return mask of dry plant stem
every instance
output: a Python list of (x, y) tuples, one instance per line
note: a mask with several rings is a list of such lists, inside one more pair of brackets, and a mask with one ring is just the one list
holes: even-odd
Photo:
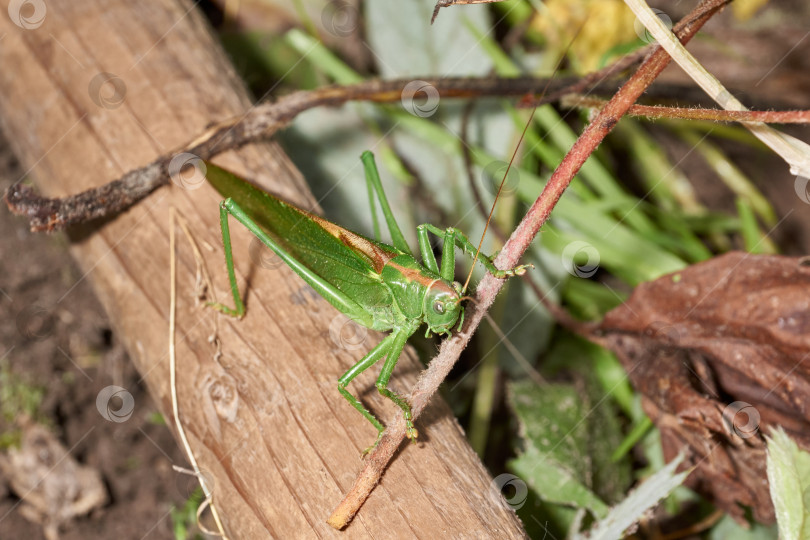
[(453, 5), (467, 5), (471, 4), (492, 3), (501, 1), (503, 0), (438, 0), (434, 8), (434, 11), (431, 20), (431, 24), (434, 22), (437, 16), (440, 9), (444, 7), (449, 7)]
[(677, 531), (661, 536), (659, 540), (677, 540), (698, 535), (716, 525), (726, 514), (723, 510), (718, 509), (696, 523), (682, 530)]
[[(190, 242), (198, 265), (210, 290), (213, 290), (210, 279), (204, 265), (203, 259), (184, 219), (179, 216), (175, 208), (169, 208), (170, 218), (169, 240), (170, 246), (170, 302), (169, 325), (169, 354), (171, 399), (173, 418), (182, 446), (205, 495), (205, 500), (209, 505), (218, 530), (215, 535), (228, 540), (217, 509), (213, 502), (213, 494), (211, 488), (202, 474), (196, 459), (188, 441), (183, 424), (180, 420), (179, 403), (177, 397), (176, 370), (176, 303), (177, 295), (176, 232), (175, 225), (179, 223), (184, 233)], [(197, 513), (198, 523), (204, 529), (199, 521), (202, 504)]]
[[(810, 110), (774, 111), (730, 111), (718, 109), (710, 109), (675, 107), (638, 105), (634, 105), (625, 113), (630, 116), (644, 117), (650, 119), (670, 119), (707, 120), (717, 122), (756, 122), (786, 124), (805, 124), (810, 123)], [(607, 103), (604, 99), (574, 95), (565, 97), (561, 102), (562, 107), (576, 107), (600, 109)]]
[[(162, 156), (144, 167), (130, 171), (119, 179), (102, 186), (62, 199), (51, 199), (39, 196), (30, 188), (16, 183), (8, 189), (5, 199), (11, 210), (28, 217), (33, 231), (51, 231), (65, 228), (73, 224), (101, 218), (122, 211), (169, 181), (169, 167), (173, 158), (181, 152), (193, 154), (202, 159), (210, 159), (218, 154), (273, 135), (288, 124), (300, 113), (316, 106), (337, 106), (352, 101), (367, 101), (381, 103), (400, 102), (403, 89), (411, 80), (370, 81), (348, 86), (331, 86), (311, 91), (300, 91), (281, 98), (277, 101), (256, 106), (242, 117), (215, 125), (183, 147)], [(518, 96), (533, 92), (545, 85), (547, 80), (526, 77), (515, 79), (451, 78), (425, 81), (439, 91), (440, 97), (453, 98), (463, 97)]]
[[(547, 185), (505, 245), (495, 262), (498, 268), (510, 268), (516, 265), (549, 215), (552, 209), (585, 161), (625, 113), (668, 64), (671, 59), (663, 49), (658, 46), (652, 54), (587, 127), (552, 175)], [(462, 330), (443, 342), (439, 353), (421, 375), (410, 396), (413, 418), (417, 419), (441, 383), (447, 376), (505, 282), (487, 274), (477, 287), (476, 298)], [(329, 518), (328, 523), (338, 529), (346, 527), (378, 482), (386, 466), (405, 437), (405, 422), (400, 414), (388, 426), (378, 446), (368, 455), (364, 466), (350, 491)], [(679, 25), (678, 36), (685, 43), (721, 8), (731, 0), (703, 0), (686, 19), (693, 22)]]
[(653, 51), (655, 45), (649, 45), (621, 58), (612, 64), (598, 71), (584, 75), (580, 80), (573, 84), (566, 86), (562, 90), (551, 91), (546, 94), (536, 98), (526, 97), (518, 103), (517, 108), (527, 108), (536, 107), (548, 103), (554, 103), (571, 94), (582, 94), (588, 89), (593, 90), (597, 88), (606, 80), (625, 72), (641, 62)]
[[(351, 101), (367, 101), (379, 103), (395, 103), (401, 100), (401, 91), (411, 80), (370, 81), (348, 86), (332, 86), (310, 91), (301, 91), (281, 98), (275, 102), (258, 105), (240, 118), (218, 124), (197, 137), (190, 143), (158, 158), (146, 166), (132, 170), (113, 182), (64, 198), (48, 198), (38, 195), (29, 187), (16, 183), (9, 188), (4, 197), (9, 208), (14, 212), (28, 217), (32, 231), (51, 231), (63, 229), (71, 225), (105, 217), (123, 211), (169, 181), (169, 166), (173, 158), (183, 151), (203, 159), (210, 159), (216, 155), (271, 136), (284, 127), (303, 111), (319, 106), (338, 106)], [(528, 77), (506, 79), (494, 78), (445, 78), (425, 81), (437, 89), (441, 98), (469, 98), (525, 96), (547, 86), (551, 89), (550, 96), (542, 102), (548, 102), (566, 94), (583, 92), (586, 88), (603, 83), (606, 79), (624, 69), (628, 63), (623, 61), (580, 80), (555, 80), (550, 85), (548, 80)]]
[[(745, 106), (737, 99), (683, 47), (646, 3), (642, 0), (624, 0), (627, 5), (673, 59), (712, 99), (725, 109), (739, 111), (747, 110)], [(755, 136), (788, 163), (793, 174), (810, 178), (810, 145), (802, 141), (759, 122), (744, 123), (743, 125)]]

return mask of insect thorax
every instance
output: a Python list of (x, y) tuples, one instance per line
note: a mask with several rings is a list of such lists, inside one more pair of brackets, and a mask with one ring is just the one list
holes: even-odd
[(458, 295), (452, 285), (408, 255), (399, 255), (387, 263), (381, 274), (384, 283), (389, 287), (399, 310), (405, 318), (421, 320), (430, 326), (432, 331), (442, 334), (454, 325), (460, 314)]

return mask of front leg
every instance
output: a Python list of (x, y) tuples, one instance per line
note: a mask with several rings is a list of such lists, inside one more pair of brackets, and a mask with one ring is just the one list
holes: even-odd
[[(451, 227), (444, 230), (430, 224), (421, 224), (418, 229), (426, 239), (425, 230), (435, 235), (445, 238), (445, 254), (447, 250), (446, 246), (448, 242), (452, 245), (459, 247), (463, 253), (473, 258), (477, 249), (462, 232), (455, 228)], [(534, 268), (534, 264), (519, 265), (511, 269), (504, 270), (500, 270), (496, 268), (493, 262), (495, 256), (489, 256), (481, 252), (478, 257), (479, 262), (495, 277), (500, 278), (505, 278), (513, 276), (519, 276), (525, 274), (528, 269)], [(443, 275), (444, 278), (452, 282), (452, 275), (449, 279)], [(442, 267), (443, 271), (445, 267), (443, 263)]]
[(352, 380), (375, 363), (381, 358), (386, 355), (390, 356), (391, 351), (396, 342), (397, 334), (393, 333), (384, 339), (364, 357), (341, 376), (338, 381), (338, 390), (350, 404), (375, 426), (378, 432), (378, 436), (373, 445), (364, 450), (363, 454), (366, 454), (376, 446), (380, 439), (384, 430), (384, 426), (374, 415), (363, 406), (361, 402), (348, 391), (346, 387)]
[(391, 346), (376, 384), (379, 393), (394, 402), (403, 412), (406, 425), (406, 436), (414, 442), (418, 435), (418, 431), (414, 428), (411, 408), (407, 400), (388, 388), (388, 383), (406, 342), (415, 331), (415, 327), (411, 328), (403, 328), (394, 331)]

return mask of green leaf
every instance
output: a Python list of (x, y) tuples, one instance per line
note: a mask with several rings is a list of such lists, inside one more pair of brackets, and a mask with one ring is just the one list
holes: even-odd
[(618, 502), (624, 495), (632, 480), (630, 462), (626, 456), (613, 457), (625, 437), (619, 418), (622, 412), (633, 420), (638, 417), (634, 404), (633, 392), (624, 369), (612, 353), (577, 336), (563, 332), (557, 332), (553, 345), (546, 355), (543, 365), (543, 374), (550, 379), (559, 378), (563, 373), (569, 378), (573, 375), (577, 379), (576, 387), (585, 412), (579, 421), (586, 427), (589, 459), (588, 473), (591, 479), (587, 483), (600, 498), (608, 503)]
[(682, 483), (691, 471), (689, 470), (676, 474), (675, 470), (683, 459), (681, 455), (649, 478), (636, 488), (620, 503), (611, 509), (609, 515), (597, 523), (584, 535), (575, 535), (573, 539), (610, 540), (623, 537), (623, 532), (633, 525), (650, 509), (657, 505), (660, 500), (667, 496)]
[(467, 6), (461, 10), (445, 9), (432, 26), (430, 22), (435, 4), (435, 0), (412, 0), (405, 2), (394, 0), (378, 0), (365, 3), (366, 34), (377, 63), (382, 78), (434, 75), (442, 76), (457, 75), (484, 75), (490, 71), (492, 64), (484, 53), (479, 42), (466, 26), (465, 21), (483, 31), (489, 30), (491, 24), (486, 6)]
[(147, 419), (148, 422), (154, 425), (166, 426), (167, 424), (164, 416), (159, 412), (155, 411), (150, 414)]
[(316, 39), (300, 30), (296, 29), (292, 29), (285, 35), (285, 39), (288, 44), (305, 57), (314, 65), (325, 72), (339, 84), (352, 84), (361, 82), (363, 78), (343, 62), (332, 52)]
[(741, 229), (746, 251), (754, 254), (773, 253), (777, 253), (777, 248), (767, 235), (761, 231), (753, 210), (748, 202), (740, 196), (736, 200), (736, 204), (741, 224)]
[(770, 437), (766, 437), (768, 444), (767, 471), (771, 495), (776, 514), (780, 539), (790, 540), (810, 537), (810, 473), (810, 454), (800, 449), (797, 445), (782, 429), (772, 430)]
[(745, 528), (739, 524), (730, 516), (726, 515), (711, 529), (708, 540), (726, 540), (730, 539), (739, 540), (778, 540), (778, 533), (776, 525), (771, 526), (767, 526), (757, 523), (750, 524), (750, 528)]
[(603, 517), (609, 508), (604, 500), (611, 500), (624, 491), (628, 477), (626, 463), (614, 464), (609, 461), (612, 450), (621, 438), (615, 406), (611, 400), (600, 400), (591, 396), (600, 394), (595, 384), (586, 382), (580, 386), (587, 388), (580, 391), (569, 385), (551, 384), (540, 387), (530, 381), (511, 384), (510, 401), (520, 423), (520, 432), (525, 442), (525, 451), (516, 459), (510, 462), (510, 468), (530, 485), (540, 498), (548, 502), (588, 509), (596, 517)]
[(543, 454), (532, 446), (528, 451), (516, 459), (511, 461), (509, 465), (516, 475), (526, 479), (528, 484), (536, 491), (544, 501), (577, 507), (588, 508), (595, 516), (604, 516), (609, 507), (591, 491), (577, 480), (573, 472), (569, 470), (561, 463), (551, 460), (547, 454)]

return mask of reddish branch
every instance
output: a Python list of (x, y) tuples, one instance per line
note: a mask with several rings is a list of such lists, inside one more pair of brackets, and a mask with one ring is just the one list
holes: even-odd
[[(499, 268), (512, 268), (516, 265), (546, 220), (559, 199), (583, 164), (622, 117), (668, 64), (671, 59), (663, 49), (657, 47), (638, 70), (606, 105), (586, 128), (553, 174), (542, 192), (505, 245), (495, 262)], [(477, 287), (476, 300), (464, 327), (461, 331), (443, 342), (440, 351), (420, 377), (413, 390), (410, 399), (414, 420), (419, 416), (441, 383), (447, 376), (505, 282), (487, 274)], [(329, 524), (338, 529), (346, 527), (378, 482), (386, 466), (405, 437), (405, 423), (400, 414), (387, 428), (379, 444), (369, 455), (364, 466), (351, 490), (329, 518)], [(677, 25), (673, 30), (682, 42), (686, 43), (710, 18), (731, 0), (703, 0), (695, 10)]]
[[(672, 119), (705, 120), (717, 122), (757, 122), (783, 124), (790, 124), (794, 123), (803, 124), (810, 123), (810, 111), (806, 110), (778, 111), (730, 111), (719, 109), (633, 105), (626, 114), (632, 116), (644, 117), (650, 119)], [(608, 102), (602, 99), (582, 96), (569, 96), (562, 102), (563, 106), (601, 109)]]

